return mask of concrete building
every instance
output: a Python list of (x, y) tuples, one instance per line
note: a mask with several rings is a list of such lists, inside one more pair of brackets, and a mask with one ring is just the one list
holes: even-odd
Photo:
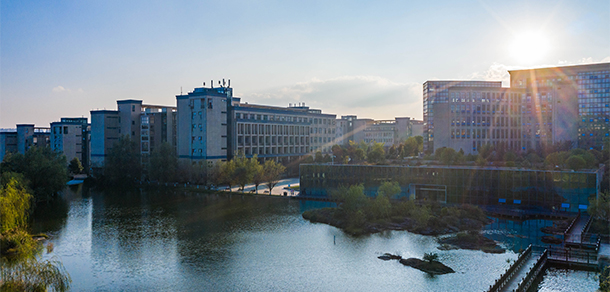
[(2, 161), (7, 153), (19, 153), (23, 154), (30, 148), (34, 146), (47, 147), (50, 145), (50, 129), (45, 127), (36, 127), (32, 124), (18, 124), (15, 129), (4, 129), (0, 130), (0, 161)]
[(17, 132), (15, 128), (11, 129), (1, 129), (0, 132), (0, 162), (3, 160), (5, 155), (9, 153), (16, 153), (17, 151)]
[(119, 112), (114, 110), (94, 110), (90, 112), (91, 114), (91, 129), (90, 158), (91, 156), (90, 165), (91, 169), (95, 172), (100, 171), (104, 164), (104, 159), (111, 150), (114, 143), (118, 142), (121, 133), (120, 126)]
[(154, 150), (159, 145), (164, 142), (168, 142), (171, 146), (176, 147), (176, 107), (171, 106), (153, 105), (143, 104), (141, 100), (119, 100), (117, 103), (118, 110), (95, 110), (91, 111), (91, 167), (98, 170), (102, 168), (104, 163), (104, 159), (120, 137), (126, 136), (137, 143), (137, 150), (142, 156), (143, 162), (147, 161), (148, 157)]
[[(362, 141), (369, 144), (374, 142), (383, 143), (388, 147), (392, 145), (398, 144), (410, 137), (415, 136), (414, 129), (414, 125), (421, 124), (421, 121), (417, 121), (407, 117), (397, 117), (393, 120), (358, 119), (356, 115), (348, 115), (336, 120), (336, 135), (335, 139), (338, 144), (346, 146), (351, 141), (358, 143)], [(417, 125), (415, 129), (417, 130)]]
[(564, 141), (572, 141), (578, 147), (601, 147), (602, 138), (608, 137), (608, 121), (610, 113), (610, 80), (609, 76), (610, 64), (599, 64), (510, 71), (512, 88), (503, 88), (500, 81), (426, 81), (423, 86), (424, 112), (424, 149), (430, 151), (443, 147), (449, 147), (457, 150), (462, 149), (467, 153), (476, 153), (481, 145), (490, 144), (496, 146), (501, 145), (514, 151), (525, 151)]
[(73, 158), (78, 158), (86, 171), (89, 171), (90, 152), (89, 154), (90, 144), (90, 126), (87, 118), (61, 118), (59, 122), (54, 122), (49, 125), (51, 126), (50, 145), (51, 149), (57, 152), (63, 153), (66, 157), (68, 164)]
[(232, 87), (197, 88), (187, 94), (176, 96), (178, 112), (177, 125), (177, 152), (180, 159), (198, 163), (207, 163), (210, 167), (216, 161), (231, 159), (236, 153), (242, 153), (248, 157), (255, 155), (261, 158), (271, 158), (289, 162), (315, 152), (330, 153), (335, 138), (335, 115), (325, 114), (320, 110), (312, 109), (303, 105), (283, 107), (249, 104), (232, 95)]

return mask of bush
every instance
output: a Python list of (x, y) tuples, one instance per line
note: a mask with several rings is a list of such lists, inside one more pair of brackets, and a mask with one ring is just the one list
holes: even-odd
[(439, 257), (437, 253), (425, 253), (423, 257), (423, 260), (428, 262), (430, 263), (434, 262), (437, 262)]

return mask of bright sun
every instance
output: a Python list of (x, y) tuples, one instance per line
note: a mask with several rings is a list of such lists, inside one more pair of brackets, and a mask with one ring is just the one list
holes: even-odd
[(533, 32), (529, 32), (516, 36), (510, 48), (511, 55), (519, 62), (525, 64), (530, 64), (541, 61), (545, 56), (549, 49), (549, 44), (544, 34), (540, 33)]

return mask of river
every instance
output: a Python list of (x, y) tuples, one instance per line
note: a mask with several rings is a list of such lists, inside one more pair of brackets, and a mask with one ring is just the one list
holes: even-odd
[[(518, 236), (511, 221), (496, 221), (484, 230), (487, 235), (504, 243), (511, 250), (503, 254), (488, 254), (478, 251), (461, 250), (439, 251), (434, 238), (401, 231), (393, 231), (361, 237), (348, 236), (338, 229), (324, 224), (313, 224), (301, 218), (301, 212), (330, 205), (322, 202), (303, 202), (280, 197), (210, 195), (163, 189), (140, 191), (83, 191), (80, 187), (67, 190), (62, 201), (38, 209), (34, 217), (33, 232), (45, 232), (51, 236), (53, 251), (43, 256), (62, 261), (73, 280), (72, 291), (482, 291), (488, 288), (509, 265), (508, 261), (517, 259), (516, 251), (527, 246), (527, 240)], [(456, 273), (432, 277), (418, 270), (404, 266), (396, 261), (383, 261), (376, 258), (387, 251), (405, 257), (421, 257), (428, 252), (438, 252), (440, 261), (454, 269)], [(593, 273), (577, 274), (579, 291), (595, 291), (598, 285)], [(566, 275), (559, 272), (549, 272), (540, 285), (540, 291), (562, 282)], [(549, 222), (537, 221), (525, 226), (530, 233)]]

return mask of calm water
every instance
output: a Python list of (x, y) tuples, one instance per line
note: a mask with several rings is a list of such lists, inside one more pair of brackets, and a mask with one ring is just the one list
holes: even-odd
[[(175, 291), (484, 291), (509, 266), (507, 259), (515, 260), (517, 256), (513, 251), (498, 255), (466, 250), (439, 251), (434, 237), (417, 235), (407, 232), (390, 232), (357, 238), (345, 235), (342, 231), (324, 224), (313, 224), (301, 218), (303, 210), (322, 207), (327, 203), (311, 202), (304, 203), (284, 198), (250, 197), (198, 194), (161, 190), (113, 193), (83, 192), (79, 189), (68, 192), (65, 201), (38, 210), (33, 227), (35, 231), (46, 232), (52, 236), (54, 250), (44, 257), (55, 257), (62, 261), (73, 279), (73, 290), (126, 291), (166, 290)], [(456, 270), (454, 274), (431, 277), (415, 269), (403, 266), (396, 261), (382, 261), (376, 257), (385, 252), (395, 253), (407, 257), (420, 257), (427, 252), (437, 252), (442, 262)], [(505, 245), (514, 250), (527, 247), (527, 240), (515, 236), (510, 226), (514, 222), (496, 220), (484, 233), (497, 240), (504, 238)], [(576, 291), (595, 291), (597, 283), (588, 273), (578, 278), (582, 280)], [(552, 291), (564, 275), (554, 276), (549, 272), (551, 280), (546, 291)], [(532, 231), (549, 222), (541, 221), (519, 226)]]

